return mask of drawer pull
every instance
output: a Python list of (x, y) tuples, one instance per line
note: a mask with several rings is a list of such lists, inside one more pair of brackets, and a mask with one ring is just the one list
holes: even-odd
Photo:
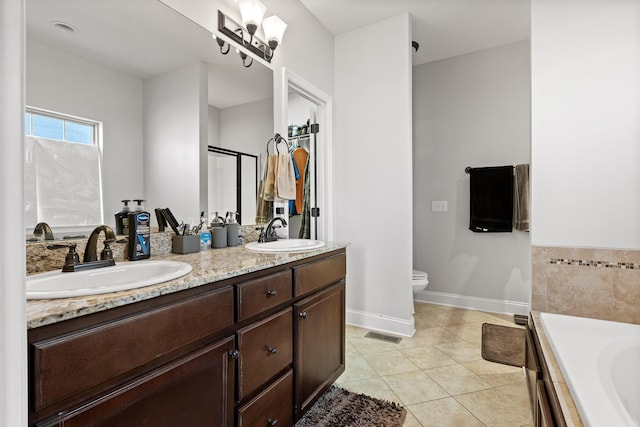
[(276, 419), (268, 418), (267, 422), (267, 426), (276, 426), (278, 422), (278, 419)]
[(304, 310), (303, 312), (301, 312), (299, 313), (299, 317), (303, 319), (306, 319), (308, 315), (307, 314)]
[(272, 354), (276, 354), (278, 352), (277, 348), (269, 347), (268, 350), (269, 353)]
[(229, 350), (228, 353), (229, 356), (234, 359), (238, 359), (239, 357), (239, 351), (237, 350)]
[(277, 296), (278, 292), (275, 290), (270, 290), (266, 292), (266, 295), (269, 296)]

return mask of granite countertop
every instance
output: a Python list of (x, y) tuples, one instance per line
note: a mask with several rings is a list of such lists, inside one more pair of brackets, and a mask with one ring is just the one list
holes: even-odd
[(27, 328), (30, 329), (97, 312), (141, 301), (233, 277), (285, 264), (344, 248), (348, 244), (336, 242), (328, 242), (324, 247), (307, 252), (291, 253), (261, 253), (248, 251), (241, 246), (204, 251), (185, 255), (172, 254), (152, 257), (151, 259), (179, 261), (191, 264), (193, 269), (190, 273), (177, 279), (151, 286), (125, 291), (81, 297), (44, 300), (27, 300)]
[(551, 346), (549, 342), (540, 319), (540, 312), (534, 311), (531, 313), (535, 328), (542, 351), (547, 364), (554, 388), (556, 392), (567, 426), (574, 427), (583, 427), (582, 421), (570, 392), (569, 388), (563, 375)]

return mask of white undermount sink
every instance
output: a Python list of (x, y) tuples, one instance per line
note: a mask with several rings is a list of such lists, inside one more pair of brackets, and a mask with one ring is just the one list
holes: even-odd
[(144, 260), (146, 261), (125, 262), (119, 263), (113, 266), (74, 272), (63, 272), (59, 270), (28, 276), (26, 280), (26, 293), (27, 299), (43, 299), (62, 298), (100, 294), (133, 289), (156, 284), (175, 279), (189, 273), (192, 269), (191, 265), (183, 262), (156, 260)]
[(302, 252), (317, 249), (325, 246), (324, 241), (304, 239), (282, 239), (275, 241), (267, 242), (263, 243), (253, 242), (248, 243), (245, 247), (248, 250), (258, 252)]

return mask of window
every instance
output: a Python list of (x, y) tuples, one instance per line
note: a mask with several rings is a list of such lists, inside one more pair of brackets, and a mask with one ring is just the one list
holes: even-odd
[(42, 137), (48, 139), (92, 145), (96, 145), (99, 123), (80, 119), (56, 113), (48, 112), (31, 108), (27, 108), (25, 115), (25, 123), (26, 127), (25, 132), (26, 136)]
[(53, 227), (63, 228), (92, 227), (103, 223), (100, 138), (102, 124), (98, 122), (33, 108), (27, 108), (25, 115), (25, 222), (28, 232), (39, 222), (46, 222)]

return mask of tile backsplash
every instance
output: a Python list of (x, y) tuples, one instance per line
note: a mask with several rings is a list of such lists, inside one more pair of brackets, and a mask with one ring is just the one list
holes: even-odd
[(532, 289), (531, 310), (540, 311), (640, 324), (640, 250), (621, 250), (589, 248), (552, 247), (532, 246)]

